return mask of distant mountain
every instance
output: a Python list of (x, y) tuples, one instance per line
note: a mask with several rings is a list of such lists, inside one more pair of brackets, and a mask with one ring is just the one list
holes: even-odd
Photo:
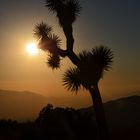
[[(68, 97), (47, 97), (40, 94), (35, 93), (27, 91), (14, 91), (4, 90), (0, 90), (0, 119), (12, 119), (20, 121), (24, 121), (31, 120), (35, 119), (38, 115), (41, 109), (47, 105), (49, 103), (53, 104), (53, 106), (66, 106), (70, 107), (72, 106), (76, 108), (79, 108), (79, 102), (77, 102), (79, 98), (74, 96)], [(82, 101), (82, 102), (84, 106), (85, 102), (83, 98)]]
[(136, 96), (138, 95), (134, 96), (131, 96), (123, 98), (113, 101), (108, 101), (110, 102), (105, 103), (105, 110), (107, 114), (108, 119), (111, 124), (115, 125), (115, 127), (119, 127), (120, 130), (120, 124), (118, 123), (121, 123), (121, 127), (123, 128), (129, 125), (134, 125), (132, 124), (140, 123), (140, 96)]
[(31, 120), (37, 117), (38, 114), (41, 109), (48, 104), (48, 100), (47, 97), (34, 93), (26, 91), (18, 92), (19, 91), (14, 91), (0, 90), (0, 119), (8, 119), (25, 120)]
[(123, 98), (113, 101), (107, 102), (105, 105), (105, 109), (107, 116), (108, 122), (110, 129), (111, 132), (114, 133), (115, 138), (113, 138), (114, 140), (121, 139), (127, 139), (136, 140), (140, 139), (140, 96), (130, 96), (128, 97)]
[(86, 106), (90, 106), (89, 105), (88, 101), (85, 101), (85, 98), (80, 97), (71, 95), (71, 96), (62, 97), (44, 96), (43, 95), (32, 92), (26, 91), (16, 91), (4, 90), (0, 90), (0, 119), (9, 119), (9, 118), (18, 120), (19, 121), (34, 120), (32, 119), (36, 118), (39, 113), (41, 109), (49, 103), (53, 104), (53, 106), (57, 106), (62, 107), (66, 106), (69, 107), (78, 108)]
[[(104, 105), (108, 123), (111, 134), (113, 138), (113, 140), (118, 140), (132, 139), (137, 140), (137, 138), (140, 138), (140, 94), (139, 92), (135, 92), (136, 95), (122, 98), (115, 100), (110, 101), (105, 103)], [(46, 97), (39, 94), (34, 93), (26, 91), (19, 92), (15, 91), (12, 91), (0, 90), (0, 119), (12, 119), (20, 121), (25, 121), (35, 119), (38, 115), (40, 110), (49, 103), (55, 103), (55, 106), (62, 105), (61, 98), (59, 99)], [(85, 108), (79, 109), (81, 112), (86, 113), (92, 113), (94, 114), (92, 106), (88, 108)], [(64, 101), (67, 102), (67, 100)]]
[[(40, 110), (49, 103), (51, 103), (56, 106), (61, 106), (65, 104), (68, 105), (64, 102), (68, 102), (67, 99), (58, 98), (42, 96), (42, 95), (31, 92), (25, 91), (20, 92), (18, 91), (14, 91), (0, 90), (0, 119), (9, 119), (24, 120), (30, 120), (35, 119), (38, 115)], [(111, 101), (108, 102), (104, 104), (109, 124), (111, 124), (110, 127), (112, 129), (122, 129), (131, 125), (135, 125), (136, 123), (140, 123), (140, 96), (130, 96), (128, 97), (127, 97)], [(90, 108), (80, 109), (84, 112), (88, 112), (93, 111), (91, 106)], [(134, 94), (140, 95), (138, 92)]]
[[(140, 140), (140, 96), (137, 95), (140, 95), (139, 92), (135, 92), (136, 95), (122, 98), (115, 100), (110, 101), (104, 104), (105, 111), (109, 127), (110, 131), (113, 136), (113, 140), (124, 140), (129, 139), (134, 140), (138, 140), (138, 137)], [(84, 112), (93, 112), (93, 108), (91, 107), (84, 109), (81, 110)]]

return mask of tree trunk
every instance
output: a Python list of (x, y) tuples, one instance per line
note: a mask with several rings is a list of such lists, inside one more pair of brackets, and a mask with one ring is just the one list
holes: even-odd
[(98, 85), (95, 86), (90, 88), (89, 91), (91, 95), (93, 103), (93, 105), (95, 112), (96, 119), (97, 125), (98, 139), (101, 140), (108, 140), (110, 139), (109, 136), (108, 128), (106, 119), (103, 105), (99, 89), (98, 90)]
[[(98, 87), (98, 85), (94, 86), (94, 88), (89, 88), (89, 91), (91, 95), (92, 99), (95, 112), (96, 116), (97, 125), (99, 140), (109, 140), (109, 137), (107, 124), (105, 115), (102, 101)], [(73, 30), (72, 25), (67, 25), (63, 27), (63, 30), (66, 37), (67, 51), (66, 49), (67, 55), (69, 58), (73, 63), (74, 64), (78, 67), (80, 66), (80, 61), (78, 57), (73, 51), (74, 38), (73, 37)]]

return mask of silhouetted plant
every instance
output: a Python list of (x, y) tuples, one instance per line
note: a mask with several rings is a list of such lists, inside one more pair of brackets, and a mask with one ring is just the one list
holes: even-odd
[[(93, 122), (93, 116), (89, 115), (86, 115), (88, 114), (81, 111), (83, 110), (77, 110), (70, 108), (63, 108), (59, 107), (53, 108), (52, 106), (48, 105), (42, 109), (39, 114), (38, 119), (37, 117), (36, 122), (40, 127), (44, 127), (49, 132), (50, 138), (51, 136), (53, 140), (56, 139), (64, 139), (64, 137), (69, 140), (73, 140), (73, 139), (77, 140), (81, 140), (90, 139), (94, 137), (95, 140), (97, 136), (96, 129), (96, 125), (94, 120)], [(94, 129), (94, 133), (93, 131)]]
[(93, 104), (95, 110), (96, 116), (97, 126), (100, 138), (101, 139), (109, 139), (108, 130), (102, 101), (100, 93), (98, 86), (99, 81), (103, 76), (104, 71), (108, 71), (111, 66), (113, 57), (112, 51), (108, 48), (105, 46), (101, 46), (93, 48), (92, 51), (84, 51), (78, 55), (75, 54), (73, 50), (74, 41), (73, 34), (73, 29), (72, 25), (76, 19), (79, 14), (80, 14), (81, 8), (80, 4), (78, 0), (46, 0), (46, 5), (45, 5), (49, 10), (55, 14), (59, 21), (59, 23), (63, 30), (66, 37), (66, 50), (61, 49), (61, 40), (58, 36), (53, 34), (51, 26), (50, 26), (43, 22), (35, 26), (34, 34), (38, 37), (39, 41), (39, 45), (38, 43), (39, 48), (45, 51), (49, 52), (48, 64), (52, 69), (61, 67), (60, 66), (60, 62), (61, 58), (63, 58), (67, 56), (71, 60), (74, 65), (75, 63), (75, 67), (69, 69), (64, 73), (63, 80), (64, 86), (69, 90), (78, 92), (77, 91), (82, 87), (83, 87), (87, 90), (88, 90), (92, 98)]

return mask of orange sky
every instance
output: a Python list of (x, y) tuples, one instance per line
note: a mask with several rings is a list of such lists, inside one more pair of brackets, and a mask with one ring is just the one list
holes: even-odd
[[(70, 92), (66, 91), (62, 85), (61, 78), (63, 73), (65, 69), (72, 65), (68, 59), (63, 60), (61, 69), (57, 71), (53, 71), (47, 67), (45, 63), (46, 59), (46, 54), (40, 51), (39, 55), (33, 56), (28, 55), (25, 50), (26, 44), (34, 40), (33, 35), (33, 29), (35, 24), (41, 21), (45, 21), (50, 24), (54, 26), (54, 30), (63, 40), (62, 47), (65, 48), (65, 38), (61, 29), (58, 24), (57, 20), (51, 15), (47, 11), (42, 4), (37, 5), (38, 2), (36, 0), (34, 5), (28, 5), (27, 11), (23, 15), (23, 11), (24, 11), (27, 4), (25, 0), (24, 6), (20, 7), (17, 2), (17, 9), (15, 10), (8, 9), (5, 4), (5, 8), (8, 11), (4, 11), (4, 8), (1, 8), (2, 12), (0, 16), (2, 22), (1, 26), (0, 43), (0, 63), (1, 67), (0, 72), (0, 89), (19, 90), (27, 90), (36, 92), (48, 96), (63, 97), (75, 96)], [(139, 48), (140, 42), (138, 42), (138, 36), (140, 32), (140, 28), (137, 28), (137, 32), (135, 32), (135, 22), (130, 24), (125, 30), (125, 20), (127, 21), (129, 19), (125, 19), (122, 23), (122, 18), (117, 11), (111, 11), (118, 15), (117, 20), (118, 24), (114, 25), (113, 21), (116, 18), (110, 18), (110, 24), (108, 27), (105, 18), (109, 18), (110, 15), (108, 14), (107, 7), (105, 8), (106, 14), (104, 15), (98, 12), (98, 9), (95, 9), (96, 14), (91, 12), (92, 7), (90, 4), (93, 1), (89, 1), (89, 3), (85, 3), (81, 16), (74, 25), (75, 51), (78, 52), (84, 49), (89, 50), (96, 45), (107, 45), (114, 51), (115, 57), (112, 70), (110, 72), (106, 73), (103, 79), (100, 83), (103, 99), (107, 100), (115, 98), (122, 96), (126, 96), (128, 93), (140, 90), (140, 75), (139, 77), (140, 66), (139, 59), (140, 61)], [(82, 97), (86, 100), (90, 100), (88, 95), (86, 91), (81, 90), (78, 95), (79, 99)], [(97, 24), (101, 19), (104, 20), (104, 24)], [(123, 32), (123, 30), (118, 30), (120, 27), (128, 32)], [(127, 17), (131, 20), (134, 17), (132, 14), (132, 17)], [(140, 23), (139, 19), (136, 21)], [(124, 18), (126, 13), (121, 13), (124, 14)], [(133, 49), (131, 47), (133, 43)], [(121, 37), (122, 33), (124, 35)], [(129, 30), (129, 26), (131, 27)], [(116, 27), (116, 29), (112, 27)]]

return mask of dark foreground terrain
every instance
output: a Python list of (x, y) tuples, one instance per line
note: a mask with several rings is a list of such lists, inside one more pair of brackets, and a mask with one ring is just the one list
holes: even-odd
[(57, 139), (66, 140), (82, 140), (89, 139), (92, 137), (96, 138), (96, 130), (95, 121), (93, 121), (91, 116), (87, 114), (83, 114), (79, 111), (69, 108), (55, 108), (53, 109), (52, 105), (48, 104), (47, 107), (43, 108), (39, 115), (39, 117), (33, 122), (22, 123), (18, 123), (15, 121), (7, 120), (9, 121), (1, 120), (0, 123), (0, 140), (45, 140), (59, 140)]
[[(41, 110), (36, 120), (32, 122), (20, 123), (16, 121), (8, 120), (1, 120), (0, 123), (0, 140), (55, 140), (59, 140), (57, 139), (66, 140), (87, 140), (94, 139), (96, 140), (97, 135), (95, 118), (94, 117), (94, 112), (92, 108), (88, 108), (76, 110), (71, 108), (58, 108), (60, 107), (55, 108), (50, 104), (49, 104)], [(113, 101), (112, 101), (105, 103), (105, 109), (108, 122), (110, 131), (110, 135), (112, 139), (113, 140), (139, 140), (140, 138), (140, 96), (133, 96), (129, 97), (123, 98)]]

